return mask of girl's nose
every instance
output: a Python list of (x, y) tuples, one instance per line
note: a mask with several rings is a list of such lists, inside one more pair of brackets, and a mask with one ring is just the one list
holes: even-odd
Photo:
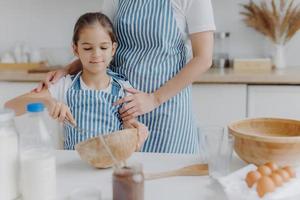
[(97, 48), (97, 49), (94, 50), (92, 55), (93, 57), (97, 57), (102, 56), (102, 51), (101, 50)]

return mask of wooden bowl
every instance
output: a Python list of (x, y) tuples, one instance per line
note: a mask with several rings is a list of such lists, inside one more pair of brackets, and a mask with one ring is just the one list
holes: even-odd
[[(125, 129), (123, 130), (117, 131), (103, 136), (107, 145), (110, 149), (115, 158), (119, 161), (123, 161), (130, 157), (132, 153), (136, 150), (136, 146), (138, 142), (138, 134), (137, 129)], [(92, 166), (96, 168), (107, 168), (113, 166), (113, 161), (101, 141), (100, 137), (94, 137), (83, 142), (79, 143), (75, 146), (75, 150), (80, 154), (81, 159), (87, 162)]]
[(253, 163), (257, 165), (263, 164), (269, 161), (273, 161), (280, 165), (289, 165), (296, 166), (300, 164), (300, 121), (287, 119), (271, 118), (257, 118), (255, 119), (248, 119), (235, 122), (228, 125), (228, 129), (231, 134), (235, 136), (234, 148), (239, 157), (245, 161), (249, 163)]

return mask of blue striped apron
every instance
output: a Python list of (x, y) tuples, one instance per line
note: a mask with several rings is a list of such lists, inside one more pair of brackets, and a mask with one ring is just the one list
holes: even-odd
[(67, 90), (66, 95), (66, 100), (71, 112), (75, 119), (78, 126), (79, 127), (87, 130), (91, 130), (89, 134), (81, 134), (75, 129), (69, 126), (65, 125), (64, 128), (65, 137), (64, 144), (64, 148), (69, 150), (73, 150), (76, 144), (80, 142), (84, 141), (90, 138), (95, 137), (99, 134), (103, 134), (108, 133), (122, 129), (122, 123), (118, 111), (120, 108), (120, 106), (112, 106), (113, 102), (114, 102), (123, 97), (121, 92), (122, 86), (119, 81), (122, 77), (108, 69), (108, 74), (112, 77), (112, 89), (111, 93), (104, 92), (100, 90), (85, 90), (81, 89), (80, 80), (81, 71), (75, 77), (74, 75), (71, 87)]
[[(116, 72), (126, 76), (133, 87), (145, 92), (150, 93), (156, 90), (177, 74), (183, 67), (186, 63), (186, 50), (182, 36), (177, 26), (170, 0), (119, 0), (119, 6), (116, 14), (114, 23), (117, 35), (119, 45), (115, 57), (113, 65), (111, 69)], [(197, 151), (198, 147), (198, 143), (195, 124), (192, 116), (191, 107), (191, 85), (172, 98), (153, 111), (139, 117), (139, 121), (148, 126), (150, 134), (142, 149), (145, 152), (187, 153), (193, 153)]]

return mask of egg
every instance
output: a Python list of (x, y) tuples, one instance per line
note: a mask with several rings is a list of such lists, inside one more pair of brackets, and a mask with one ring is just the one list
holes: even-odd
[(259, 173), (261, 172), (255, 171), (251, 171), (249, 172), (248, 173), (245, 180), (246, 180), (246, 182), (249, 188), (251, 188), (254, 184), (255, 183), (263, 176)]
[(272, 172), (271, 168), (267, 167), (269, 166), (262, 165), (258, 167), (257, 170), (257, 171), (261, 173), (261, 175), (269, 176)]
[(289, 181), (290, 177), (289, 173), (285, 170), (283, 169), (278, 169), (278, 170), (274, 172), (277, 173), (282, 177), (282, 178), (284, 182), (285, 182)]
[(271, 178), (267, 176), (263, 176), (258, 182), (257, 184), (257, 188), (256, 189), (259, 196), (259, 197), (263, 197), (266, 193), (272, 192), (274, 191), (276, 187), (275, 184)]
[(282, 186), (283, 182), (283, 178), (277, 173), (272, 173), (270, 176), (270, 177), (273, 181), (277, 187)]
[(273, 162), (268, 162), (264, 164), (264, 165), (268, 167), (273, 171), (275, 171), (279, 169), (278, 165)]
[(288, 172), (291, 178), (292, 178), (296, 177), (296, 173), (294, 169), (290, 166), (286, 166), (281, 169), (283, 169)]

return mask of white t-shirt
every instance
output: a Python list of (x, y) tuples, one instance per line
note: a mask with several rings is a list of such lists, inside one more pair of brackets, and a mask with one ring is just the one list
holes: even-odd
[[(58, 82), (50, 86), (48, 89), (52, 97), (60, 102), (67, 104), (66, 97), (66, 93), (70, 87), (71, 87), (72, 83), (71, 75), (67, 75), (59, 80)], [(80, 76), (80, 79), (81, 89), (86, 90), (91, 90), (84, 82)], [(123, 88), (132, 88), (131, 84), (127, 81), (120, 81), (120, 84), (121, 82)], [(112, 78), (111, 78), (109, 86), (101, 91), (109, 93), (111, 93), (112, 85)], [(123, 93), (124, 92), (122, 89), (120, 95), (123, 96), (128, 96)]]
[[(215, 31), (216, 27), (215, 26), (212, 5), (210, 0), (170, 0), (174, 13), (175, 18), (179, 29), (182, 34), (182, 37), (185, 43), (187, 50), (187, 61), (191, 59), (192, 57), (191, 42), (188, 35), (199, 32), (211, 31)], [(102, 0), (101, 11), (109, 17), (113, 22), (117, 9), (119, 0)]]

